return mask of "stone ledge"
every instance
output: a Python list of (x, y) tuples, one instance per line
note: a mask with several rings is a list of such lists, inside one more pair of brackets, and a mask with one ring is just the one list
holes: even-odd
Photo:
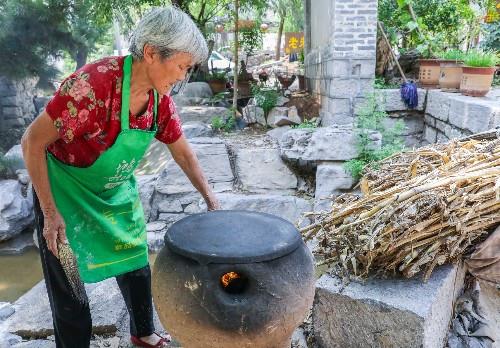
[(413, 347), (434, 348), (443, 347), (448, 330), (449, 323), (453, 309), (453, 302), (462, 289), (465, 272), (463, 266), (447, 265), (435, 269), (428, 283), (423, 283), (421, 278), (407, 279), (370, 279), (364, 283), (352, 282), (343, 288), (341, 279), (325, 275), (318, 280), (316, 287), (316, 295), (313, 310), (313, 320), (315, 336), (320, 346), (325, 348), (344, 347)]

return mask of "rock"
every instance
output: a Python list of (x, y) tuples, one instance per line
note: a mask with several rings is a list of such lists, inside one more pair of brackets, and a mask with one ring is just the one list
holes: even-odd
[[(312, 210), (311, 203), (305, 199), (293, 196), (272, 195), (262, 194), (251, 195), (245, 194), (222, 193), (216, 195), (223, 209), (228, 210), (247, 210), (267, 213), (279, 216), (293, 223), (295, 223), (301, 219), (303, 213)], [(200, 201), (200, 205), (204, 212), (206, 210), (206, 205), (204, 201)]]
[(446, 265), (435, 269), (427, 283), (422, 282), (420, 276), (413, 279), (371, 279), (362, 284), (354, 281), (345, 286), (340, 279), (325, 274), (317, 281), (316, 294), (313, 309), (313, 323), (316, 340), (320, 347), (421, 347), (426, 348), (443, 347), (448, 330), (448, 326), (453, 310), (453, 302), (461, 291), (465, 273), (463, 268), (455, 265)]
[(350, 174), (345, 169), (343, 163), (322, 163), (317, 166), (316, 177), (316, 184), (315, 199), (321, 199), (326, 198), (332, 195), (336, 195), (342, 193), (342, 190), (348, 190), (354, 185), (354, 180)]
[(34, 247), (35, 245), (33, 237), (33, 232), (31, 228), (27, 228), (26, 230), (19, 235), (13, 238), (3, 242), (0, 242), (0, 255), (14, 255), (21, 254), (27, 249)]
[(202, 210), (197, 202), (195, 202), (190, 204), (184, 209), (184, 213), (189, 214), (195, 214), (200, 213), (204, 210)]
[[(281, 152), (282, 159), (301, 165), (313, 164), (317, 161), (336, 161), (349, 160), (357, 157), (356, 136), (354, 129), (351, 126), (346, 125), (342, 126), (334, 126), (306, 129), (294, 129), (290, 130), (283, 135), (279, 143)], [(373, 147), (377, 148), (381, 146), (381, 134), (371, 130), (368, 135), (372, 141)]]
[(22, 343), (22, 337), (8, 333), (2, 332), (0, 332), (0, 347), (4, 348), (11, 347), (20, 347), (17, 345)]
[(160, 221), (165, 222), (167, 227), (168, 227), (172, 224), (185, 217), (187, 215), (183, 214), (177, 214), (165, 213), (161, 213), (160, 215), (159, 213), (158, 221)]
[(308, 348), (307, 343), (303, 329), (299, 327), (294, 332), (292, 336), (291, 348)]
[(146, 225), (147, 232), (157, 232), (162, 230), (167, 227), (167, 226), (166, 222), (162, 221), (154, 221), (156, 222), (151, 222)]
[(0, 321), (2, 321), (6, 319), (12, 315), (13, 313), (14, 315), (15, 310), (11, 303), (7, 302), (0, 302)]
[[(194, 138), (197, 140), (190, 143), (197, 156), (201, 166), (213, 190), (216, 192), (230, 191), (232, 188), (233, 176), (225, 143), (221, 140), (217, 138)], [(156, 182), (156, 191), (167, 195), (172, 194), (195, 192), (196, 190), (179, 166), (172, 160), (170, 160)]]
[(184, 97), (191, 98), (195, 97), (196, 98), (209, 98), (213, 96), (212, 90), (211, 89), (208, 83), (204, 82), (190, 82), (192, 83), (187, 83), (184, 89), (180, 95)]
[(178, 213), (183, 211), (183, 210), (182, 206), (179, 200), (175, 199), (173, 200), (164, 200), (159, 202), (158, 205), (158, 212), (161, 213)]
[(164, 238), (165, 234), (170, 226), (174, 223), (178, 221), (187, 216), (186, 214), (176, 214), (160, 213), (157, 223), (154, 230), (149, 230), (148, 228), (147, 236), (149, 252), (158, 252), (164, 245)]
[(269, 136), (274, 139), (274, 140), (279, 141), (283, 135), (285, 133), (289, 130), (292, 129), (291, 126), (281, 126), (268, 131), (267, 134)]
[(297, 178), (281, 159), (278, 148), (272, 148), (264, 149), (254, 148), (252, 149), (240, 149), (236, 150), (235, 167), (237, 176), (241, 185), (241, 189), (253, 193), (293, 193), (297, 186)]
[[(288, 119), (288, 108), (286, 107), (274, 107), (269, 111), (268, 118), (268, 124), (274, 127), (277, 127), (276, 122), (280, 121), (278, 120)], [(289, 122), (288, 125), (293, 124), (293, 122)], [(287, 125), (287, 124), (283, 124), (283, 125)]]
[(195, 122), (201, 122), (209, 125), (214, 117), (219, 117), (223, 118), (230, 112), (228, 108), (222, 107), (200, 106), (184, 106), (177, 109), (180, 116), (182, 123)]
[(277, 117), (274, 119), (274, 123), (271, 125), (275, 127), (291, 126), (299, 124), (299, 123), (294, 122), (287, 117), (283, 116), (284, 117)]
[(293, 107), (288, 108), (288, 119), (292, 122), (297, 123), (295, 124), (300, 124), (302, 121), (298, 113), (296, 106), (291, 106)]
[(4, 159), (11, 170), (14, 172), (19, 169), (25, 169), (24, 159), (23, 158), (22, 149), (20, 144), (16, 145), (15, 145), (4, 155)]
[(157, 175), (136, 175), (138, 189), (140, 197), (144, 212), (146, 222), (148, 222), (150, 218), (151, 206), (152, 198), (154, 193), (155, 185), (157, 179)]
[(28, 171), (25, 169), (17, 169), (16, 172), (17, 178), (20, 184), (21, 183), (23, 185), (27, 185), (29, 184), (31, 180), (29, 176)]
[(201, 122), (196, 122), (193, 121), (182, 124), (182, 128), (183, 132), (186, 138), (190, 139), (196, 137), (203, 137), (212, 136), (212, 130), (205, 124)]
[[(53, 329), (51, 311), (44, 281), (42, 280), (14, 303), (15, 313), (6, 320), (5, 324), (8, 332), (18, 335), (24, 338), (45, 338), (53, 334)], [(114, 279), (108, 279), (98, 283), (84, 285), (89, 299), (93, 327), (92, 329), (94, 334), (110, 334), (116, 332), (120, 323), (126, 315), (126, 310), (124, 302), (119, 289)]]
[(264, 110), (260, 107), (253, 105), (250, 104), (248, 105), (242, 109), (242, 117), (244, 121), (248, 124), (252, 124), (257, 123), (262, 125), (266, 125), (265, 116)]
[[(408, 110), (406, 105), (401, 98), (401, 93), (399, 89), (378, 89), (377, 92), (379, 94), (380, 102), (385, 104), (385, 111), (391, 112), (394, 111), (399, 111)], [(427, 92), (425, 89), (418, 88), (418, 106), (413, 110), (423, 111)]]
[(0, 201), (0, 242), (11, 238), (17, 235), (32, 223), (34, 219), (33, 204), (31, 197), (24, 197), (22, 193), (22, 185), (16, 180), (4, 180), (0, 182), (0, 197), (3, 197)]
[(289, 102), (290, 99), (282, 96), (279, 96), (276, 103), (276, 106), (281, 107), (285, 105), (285, 104)]

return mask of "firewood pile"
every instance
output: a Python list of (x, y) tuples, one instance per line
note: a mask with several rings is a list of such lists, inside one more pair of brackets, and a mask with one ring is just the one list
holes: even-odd
[(492, 140), (469, 139), (452, 141), (445, 144), (434, 144), (414, 150), (399, 153), (384, 160), (375, 168), (368, 169), (360, 182), (360, 187), (363, 195), (345, 194), (338, 197), (333, 201), (331, 211), (326, 213), (308, 213), (315, 216), (315, 222), (301, 230), (305, 240), (316, 238), (319, 243), (316, 253), (321, 263), (328, 265), (331, 272), (361, 278), (374, 274), (400, 274), (409, 278), (422, 271), (424, 280), (428, 280), (435, 266), (457, 261), (475, 245), (485, 239), (490, 231), (500, 223), (500, 139), (494, 136)]

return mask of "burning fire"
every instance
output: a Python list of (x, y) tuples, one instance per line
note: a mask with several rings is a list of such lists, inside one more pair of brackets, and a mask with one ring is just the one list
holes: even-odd
[(222, 285), (225, 287), (227, 287), (233, 280), (238, 279), (241, 277), (238, 273), (234, 272), (227, 272), (229, 273), (225, 273), (221, 278)]

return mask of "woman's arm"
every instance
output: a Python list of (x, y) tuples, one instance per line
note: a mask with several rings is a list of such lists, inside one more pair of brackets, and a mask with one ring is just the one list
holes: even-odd
[(201, 194), (206, 201), (208, 210), (213, 210), (220, 209), (220, 205), (217, 199), (213, 193), (203, 172), (199, 164), (197, 157), (185, 137), (182, 135), (176, 142), (167, 145), (174, 159), (187, 176), (193, 185)]
[(33, 121), (22, 136), (21, 143), (25, 164), (31, 178), (32, 184), (38, 197), (44, 216), (44, 227), (43, 234), (47, 242), (48, 249), (57, 257), (57, 238), (60, 242), (67, 243), (64, 222), (56, 206), (51, 192), (47, 166), (46, 153), (46, 147), (55, 141), (59, 138), (59, 134), (49, 115), (44, 111)]

